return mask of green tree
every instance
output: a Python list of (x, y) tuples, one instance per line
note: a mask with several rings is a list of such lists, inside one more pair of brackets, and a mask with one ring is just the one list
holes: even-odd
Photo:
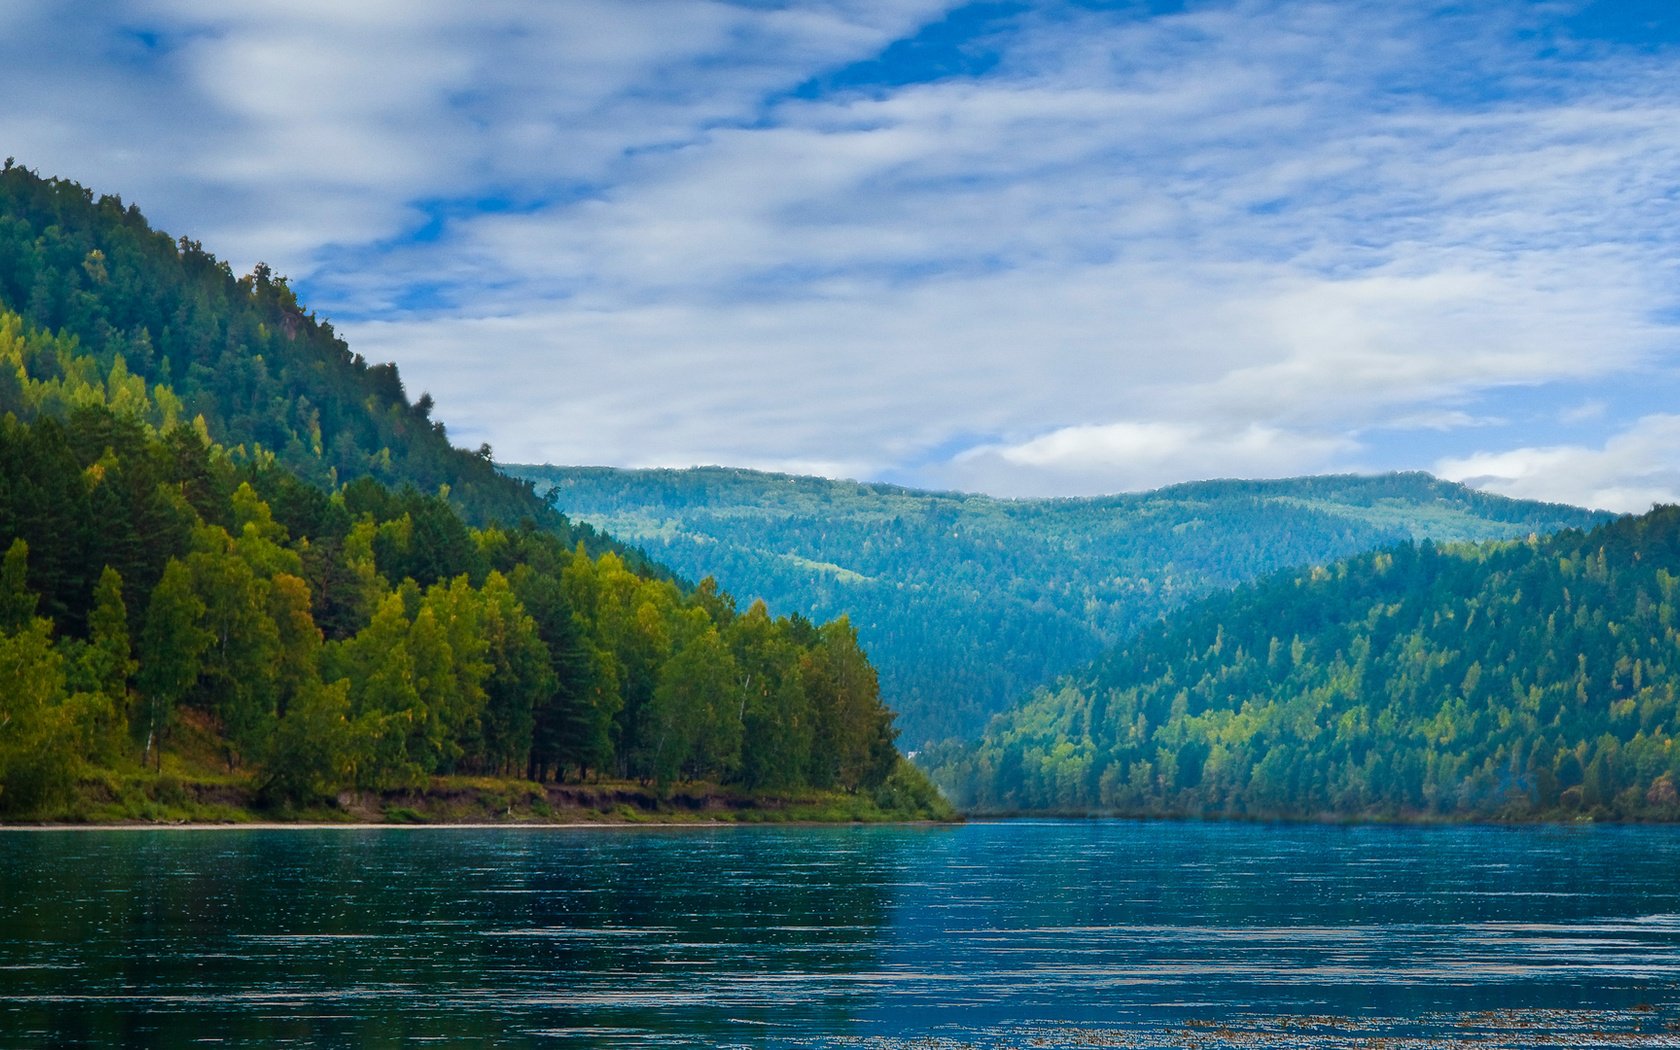
[(535, 622), (522, 607), (505, 577), (492, 571), (482, 591), (485, 614), (483, 632), (487, 641), (490, 670), (485, 686), (485, 699), (477, 764), (496, 773), (513, 774), (525, 771), (533, 745), (536, 709), (558, 688), (548, 649), (544, 647)]
[(273, 577), (266, 589), (266, 617), (274, 626), (278, 644), (274, 679), (276, 686), (276, 715), (283, 717), (291, 703), (307, 689), (319, 681), (319, 663), (323, 637), (311, 615), (312, 602), (308, 584), (302, 579), (288, 573), (279, 573)]
[(582, 771), (607, 768), (613, 760), (611, 730), (620, 701), (617, 691), (618, 677), (607, 656), (589, 640), (580, 617), (575, 614), (559, 577), (522, 563), (513, 569), (509, 582), (522, 605), (532, 619), (549, 659), (553, 684), (547, 695), (536, 700), (533, 711), (532, 746), (528, 774), (535, 779), (546, 779), (551, 771), (563, 776), (570, 767)]
[(327, 686), (313, 680), (302, 684), (268, 742), (260, 782), (262, 793), (273, 799), (299, 805), (332, 797), (344, 785), (353, 781), (352, 752), (354, 745), (349, 718), (348, 681), (342, 679)]
[(126, 736), (130, 681), (138, 665), (133, 658), (128, 627), (127, 609), (122, 597), (122, 579), (115, 569), (106, 566), (95, 589), (94, 605), (88, 620), (90, 637), (80, 653), (79, 677), (91, 691), (83, 700), (88, 754), (107, 764), (115, 760)]
[(677, 650), (662, 666), (650, 710), (651, 733), (650, 744), (652, 775), (662, 789), (685, 772), (695, 776), (707, 772), (724, 778), (734, 772), (739, 760), (740, 726), (736, 696), (738, 669), (714, 627), (708, 625)]
[(72, 782), (77, 760), (67, 712), (62, 659), (52, 648), (49, 622), (37, 618), (20, 630), (0, 634), (0, 681), (7, 685), (0, 689), (0, 813), (16, 816), (41, 812), (65, 796)]
[(139, 717), (131, 723), (143, 735), (142, 760), (150, 756), (161, 769), (161, 750), (177, 706), (198, 681), (204, 652), (212, 643), (212, 635), (198, 625), (207, 608), (193, 589), (192, 574), (182, 562), (171, 559), (148, 602), (145, 621), (139, 641), (136, 680), (140, 705)]
[(27, 578), (29, 545), (20, 537), (13, 540), (0, 564), (0, 632), (17, 632), (30, 627), (40, 599), (29, 589)]
[(819, 786), (837, 785), (849, 791), (878, 786), (892, 773), (898, 755), (893, 747), (892, 713), (880, 704), (878, 683), (875, 673), (858, 645), (856, 632), (844, 617), (820, 627), (818, 643), (807, 655), (801, 672), (815, 720), (810, 781)]
[(323, 677), (330, 681), (343, 680), (348, 685), (352, 744), (348, 760), (352, 783), (359, 789), (381, 789), (402, 784), (414, 784), (429, 772), (411, 757), (408, 745), (410, 736), (426, 723), (428, 716), (414, 682), (414, 667), (408, 651), (409, 622), (401, 596), (392, 593), (379, 605), (368, 625), (351, 639), (326, 646), (323, 653)]
[(205, 607), (200, 623), (209, 634), (193, 699), (195, 704), (220, 718), (225, 732), (225, 755), (229, 770), (237, 768), (243, 756), (260, 754), (262, 741), (273, 728), (281, 647), (280, 631), (269, 615), (270, 581), (259, 576), (240, 555), (228, 534), (217, 526), (199, 529), (186, 563), (192, 575), (193, 587)]
[(741, 778), (748, 787), (786, 787), (801, 783), (810, 761), (813, 721), (806, 692), (798, 677), (800, 649), (771, 618), (763, 601), (754, 601), (745, 614), (736, 617), (729, 626), (729, 639), (740, 677), (737, 690), (741, 700), (742, 745)]

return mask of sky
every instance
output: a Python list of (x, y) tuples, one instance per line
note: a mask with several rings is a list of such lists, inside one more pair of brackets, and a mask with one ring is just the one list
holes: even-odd
[(140, 205), (156, 227), (199, 240), (241, 273), (266, 260), (367, 359), (397, 361), (411, 397), (429, 391), (458, 445), (492, 444), (498, 461), (641, 466), (732, 465), (1015, 496), (1090, 495), (1207, 478), (1418, 469), (1500, 493), (1630, 512), (1680, 499), (1680, 10), (1677, 0), (1291, 0), (963, 2), (948, 0), (288, 0), (8, 0), (0, 6), (0, 155)]

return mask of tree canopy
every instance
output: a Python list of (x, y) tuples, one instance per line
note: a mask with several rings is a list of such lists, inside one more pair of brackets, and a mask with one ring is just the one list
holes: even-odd
[(1680, 508), (1665, 507), (1585, 532), (1478, 545), (1412, 544), (1274, 578), (1204, 601), (1146, 630), (1084, 671), (1036, 693), (1020, 708), (996, 719), (977, 746), (949, 749), (932, 760), (958, 799), (984, 809), (1099, 810), (1146, 814), (1280, 816), (1680, 818), (1679, 624)]
[(369, 362), (350, 348), (329, 323), (303, 307), (286, 279), (262, 263), (241, 278), (197, 242), (154, 231), (137, 207), (62, 179), (45, 178), (9, 160), (0, 171), (0, 307), (16, 315), (10, 337), (34, 341), (20, 376), (0, 367), (0, 396), (17, 405), (20, 383), (34, 394), (19, 407), (59, 415), (68, 405), (59, 382), (108, 384), (119, 415), (139, 395), (151, 395), (164, 421), (204, 419), (204, 432), (236, 454), (271, 455), (304, 481), (327, 489), (366, 477), (396, 489), (408, 484), (425, 493), (447, 492), (449, 505), (469, 524), (531, 520), (594, 553), (611, 549), (640, 572), (662, 572), (639, 552), (570, 522), (524, 484), (498, 472), (485, 447), (472, 451), (452, 447), (444, 424), (431, 416), (433, 401), (428, 393), (411, 400), (395, 364)]
[(79, 364), (56, 382), (67, 394), (68, 413), (20, 421), (15, 394), (0, 428), (0, 674), (11, 685), (0, 694), (0, 814), (35, 812), (91, 768), (158, 763), (184, 724), (212, 740), (227, 770), (253, 770), (274, 796), (297, 801), (420, 783), (434, 774), (462, 771), (549, 779), (603, 774), (660, 783), (701, 778), (756, 787), (874, 790), (898, 769), (892, 722), (852, 629), (842, 620), (818, 628), (798, 617), (771, 618), (761, 602), (740, 613), (711, 583), (686, 591), (671, 580), (640, 575), (611, 550), (595, 555), (528, 521), (514, 528), (468, 526), (445, 498), (363, 479), (329, 495), (269, 457), (237, 457), (204, 436), (202, 424), (168, 419), (169, 398), (105, 383), (80, 384)]
[(546, 779), (606, 775), (660, 783), (699, 778), (755, 788), (901, 789), (907, 776), (872, 672), (835, 676), (833, 667), (868, 667), (849, 625), (772, 617), (761, 604), (742, 611), (710, 581), (692, 587), (636, 550), (568, 520), (524, 483), (498, 473), (487, 450), (453, 449), (425, 394), (411, 403), (394, 366), (364, 362), (265, 265), (240, 279), (196, 243), (154, 232), (136, 208), (7, 162), (0, 174), (0, 682), (0, 815), (46, 812), (79, 779), (161, 763), (189, 746), (232, 772), (255, 776), (274, 799), (296, 802), (417, 783), (438, 773), (475, 772)]

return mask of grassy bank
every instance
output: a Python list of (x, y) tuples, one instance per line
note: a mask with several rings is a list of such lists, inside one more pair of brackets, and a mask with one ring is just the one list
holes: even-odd
[(65, 797), (16, 823), (43, 824), (315, 823), (412, 824), (440, 823), (575, 824), (828, 822), (874, 822), (954, 819), (954, 812), (942, 798), (917, 790), (918, 782), (894, 777), (873, 793), (804, 790), (789, 792), (759, 791), (703, 782), (677, 783), (664, 788), (632, 781), (548, 783), (490, 777), (436, 776), (423, 785), (378, 792), (349, 792), (305, 806), (273, 805), (264, 799), (253, 777), (186, 769), (181, 762), (166, 761), (162, 770), (94, 771), (79, 781)]

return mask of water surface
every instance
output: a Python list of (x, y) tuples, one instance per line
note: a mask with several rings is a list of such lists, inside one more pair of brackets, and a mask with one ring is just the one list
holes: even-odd
[(1110, 822), (1009, 822), (948, 827), (648, 829), (400, 829), (0, 832), (0, 1046), (357, 1045), (915, 1047), (1368, 1047), (1680, 1046), (1680, 828), (1359, 828)]

